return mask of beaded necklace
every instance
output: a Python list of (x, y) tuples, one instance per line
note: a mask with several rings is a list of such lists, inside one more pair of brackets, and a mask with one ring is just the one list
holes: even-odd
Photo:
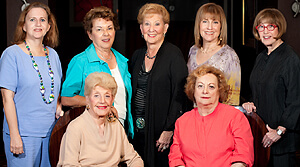
[(39, 71), (37, 63), (35, 61), (31, 51), (25, 40), (24, 41), (25, 45), (28, 51), (31, 58), (33, 64), (33, 68), (35, 69), (38, 74), (40, 81), (40, 92), (43, 100), (46, 104), (50, 104), (54, 99), (54, 74), (51, 68), (49, 57), (45, 45), (43, 45), (46, 59), (47, 60), (47, 64), (49, 69), (49, 73), (48, 73), (51, 79), (51, 92), (49, 96), (49, 100), (48, 102), (45, 98), (45, 86), (44, 88), (42, 77), (40, 71)]
[(153, 59), (157, 56), (156, 55), (152, 57), (150, 57), (148, 52), (147, 50), (145, 54), (148, 59)]

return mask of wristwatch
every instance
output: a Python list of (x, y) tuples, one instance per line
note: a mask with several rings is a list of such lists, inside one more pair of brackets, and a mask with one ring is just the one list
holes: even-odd
[(276, 131), (279, 136), (282, 136), (283, 135), (283, 131), (281, 129), (277, 129)]

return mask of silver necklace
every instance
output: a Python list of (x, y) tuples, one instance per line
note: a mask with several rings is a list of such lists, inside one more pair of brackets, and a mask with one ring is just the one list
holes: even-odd
[(103, 56), (98, 52), (98, 54), (99, 54), (101, 58), (105, 59), (106, 61), (110, 61), (112, 58), (112, 52), (110, 50), (110, 57), (108, 58), (106, 58)]

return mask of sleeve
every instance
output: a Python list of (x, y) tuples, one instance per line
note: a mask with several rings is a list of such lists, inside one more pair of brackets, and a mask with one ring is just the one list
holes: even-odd
[(173, 140), (173, 144), (171, 145), (170, 152), (168, 156), (169, 160), (169, 166), (171, 167), (175, 167), (181, 165), (185, 165), (184, 161), (182, 159), (182, 154), (180, 148), (181, 142), (180, 144), (179, 133), (179, 122), (177, 121), (176, 120), (174, 133)]
[(230, 54), (231, 59), (232, 60), (227, 62), (227, 67), (228, 71), (226, 71), (227, 75), (227, 82), (230, 87), (229, 95), (228, 100), (226, 103), (226, 104), (233, 105), (239, 105), (240, 94), (241, 76), (241, 72), (240, 61), (237, 55), (233, 49), (227, 53)]
[(300, 60), (297, 54), (293, 58), (291, 58), (286, 66), (286, 72), (283, 77), (284, 77), (284, 81), (286, 92), (286, 101), (284, 102), (286, 107), (283, 113), (280, 121), (279, 124), (280, 125), (288, 129), (289, 130), (300, 130), (300, 100), (300, 70)]
[(80, 144), (81, 143), (80, 141), (81, 137), (80, 130), (77, 129), (70, 124), (69, 125), (62, 139), (60, 148), (59, 161), (57, 166), (60, 167), (76, 166), (80, 166), (79, 162)]
[(18, 70), (16, 56), (8, 49), (6, 49), (3, 53), (0, 60), (0, 87), (5, 88), (14, 92), (16, 92), (17, 87), (18, 83)]
[(184, 85), (186, 81), (186, 78), (188, 74), (188, 69), (182, 54), (180, 50), (178, 49), (177, 53), (173, 52), (175, 54), (172, 58), (170, 69), (171, 73), (171, 78), (172, 92), (171, 96), (172, 96), (166, 122), (164, 127), (164, 131), (173, 131), (175, 127), (175, 122), (179, 116), (183, 113), (184, 107), (183, 103), (187, 102), (186, 101), (186, 97), (184, 91)]
[(129, 143), (128, 139), (124, 130), (123, 127), (119, 127), (121, 128), (122, 139), (123, 143), (122, 154), (121, 162), (125, 162), (126, 163), (128, 167), (143, 167), (144, 165), (142, 158), (139, 155), (134, 149), (132, 145), (132, 144)]
[(75, 57), (70, 61), (66, 74), (66, 78), (62, 86), (61, 96), (72, 97), (76, 96), (74, 95), (79, 95), (81, 90), (83, 86), (84, 81), (82, 76), (83, 74), (83, 62), (76, 57)]
[(242, 112), (238, 111), (239, 113), (234, 118), (234, 115), (231, 123), (232, 131), (232, 133), (234, 138), (235, 148), (233, 151), (232, 157), (231, 159), (231, 163), (238, 162), (243, 162), (247, 164), (247, 166), (252, 166), (254, 162), (254, 154), (253, 137), (249, 123), (247, 119), (243, 113)]

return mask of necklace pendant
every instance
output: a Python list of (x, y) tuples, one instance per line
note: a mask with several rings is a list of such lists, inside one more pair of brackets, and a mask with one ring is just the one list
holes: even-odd
[(54, 94), (50, 94), (49, 99), (49, 100), (51, 103), (54, 99)]
[(41, 94), (44, 94), (45, 92), (45, 87), (43, 86), (41, 86), (40, 89)]
[(34, 66), (35, 70), (38, 70), (38, 65), (35, 63), (33, 63), (33, 68)]
[(54, 74), (52, 70), (50, 72), (49, 70), (49, 75), (52, 79), (54, 75)]

